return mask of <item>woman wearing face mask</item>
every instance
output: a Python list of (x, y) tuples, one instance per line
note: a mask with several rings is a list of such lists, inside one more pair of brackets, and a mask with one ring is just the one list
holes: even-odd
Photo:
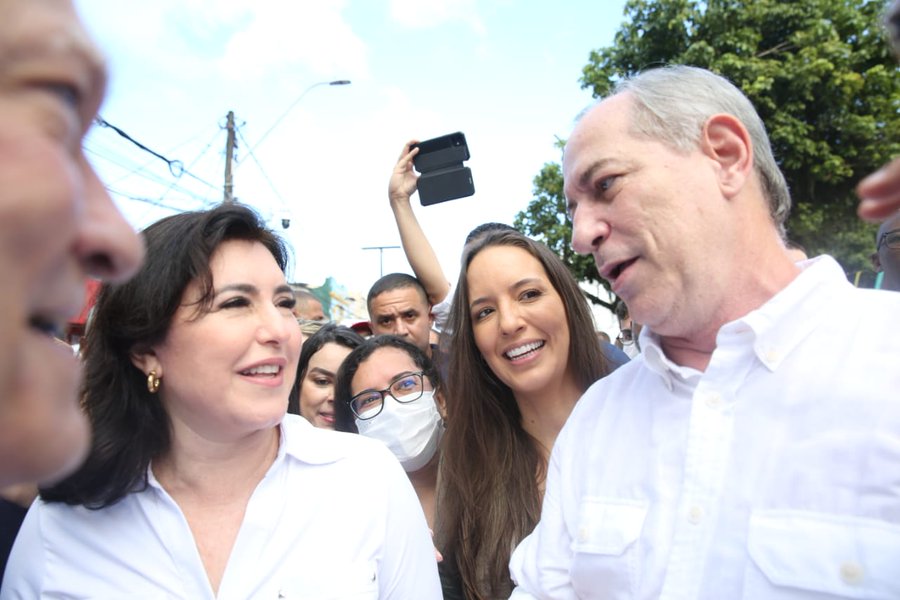
[(438, 371), (428, 357), (416, 346), (394, 336), (384, 335), (368, 339), (350, 353), (339, 369), (335, 386), (335, 428), (339, 431), (355, 432), (383, 441), (400, 462), (410, 479), (425, 513), (430, 528), (433, 524), (440, 444), (444, 429), (442, 414), (443, 402)]
[(601, 352), (585, 296), (561, 260), (545, 246), (515, 231), (489, 231), (466, 247), (448, 328), (451, 332), (450, 353), (449, 409), (452, 419), (443, 443), (436, 542), (445, 559), (442, 564), (444, 583), (457, 578), (459, 587), (445, 590), (445, 596), (478, 599), (508, 598), (512, 588), (507, 564), (514, 548), (533, 528), (539, 519), (548, 457), (556, 437), (583, 392), (596, 380), (609, 373), (609, 365)]
[(324, 325), (309, 337), (303, 344), (298, 365), (298, 374), (288, 407), (288, 413), (302, 415), (315, 427), (334, 430), (334, 379), (341, 364), (348, 354), (364, 341), (360, 335), (350, 328), (329, 323)]
[(426, 523), (408, 479), (388, 451), (373, 441), (316, 429), (300, 417), (285, 414), (300, 352), (300, 328), (291, 311), (295, 299), (284, 275), (288, 256), (283, 244), (248, 207), (228, 202), (208, 211), (173, 215), (144, 230), (148, 259), (134, 278), (123, 285), (102, 287), (83, 347), (85, 367), (82, 401), (95, 433), (88, 457), (80, 470), (42, 493), (27, 515), (13, 549), (0, 598), (163, 598), (203, 600), (218, 598), (440, 598), (440, 587)]

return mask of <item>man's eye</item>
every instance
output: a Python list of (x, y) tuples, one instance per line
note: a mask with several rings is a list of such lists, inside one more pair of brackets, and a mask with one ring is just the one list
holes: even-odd
[(597, 188), (601, 193), (609, 191), (615, 182), (618, 176), (608, 176), (610, 177), (605, 177), (599, 180), (597, 184)]
[(41, 84), (42, 88), (55, 95), (69, 107), (77, 110), (80, 106), (81, 102), (81, 93), (77, 86), (64, 82), (46, 82)]

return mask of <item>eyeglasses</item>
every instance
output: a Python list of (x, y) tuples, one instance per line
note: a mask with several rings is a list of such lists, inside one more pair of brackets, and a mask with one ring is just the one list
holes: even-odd
[(361, 420), (372, 419), (382, 411), (386, 393), (399, 403), (406, 404), (416, 401), (424, 394), (424, 372), (416, 372), (402, 375), (394, 379), (387, 388), (380, 390), (366, 390), (352, 397), (349, 401), (350, 408), (356, 417)]
[(631, 329), (622, 329), (617, 337), (618, 341), (623, 344), (629, 344), (633, 343), (633, 333)]
[(881, 236), (877, 245), (876, 250), (880, 250), (882, 245), (887, 245), (889, 249), (896, 250), (900, 249), (900, 229), (895, 229), (886, 232)]

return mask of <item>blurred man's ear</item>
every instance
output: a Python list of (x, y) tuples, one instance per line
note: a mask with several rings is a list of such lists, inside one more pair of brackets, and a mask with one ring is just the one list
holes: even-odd
[(876, 273), (882, 272), (882, 265), (881, 267), (878, 251), (871, 253), (870, 258), (871, 262)]

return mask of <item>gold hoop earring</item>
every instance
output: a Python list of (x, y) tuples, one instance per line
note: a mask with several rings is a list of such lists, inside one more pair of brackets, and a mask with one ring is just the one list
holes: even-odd
[(147, 377), (147, 388), (150, 393), (154, 394), (158, 392), (160, 386), (161, 380), (157, 375), (155, 370), (151, 370)]

